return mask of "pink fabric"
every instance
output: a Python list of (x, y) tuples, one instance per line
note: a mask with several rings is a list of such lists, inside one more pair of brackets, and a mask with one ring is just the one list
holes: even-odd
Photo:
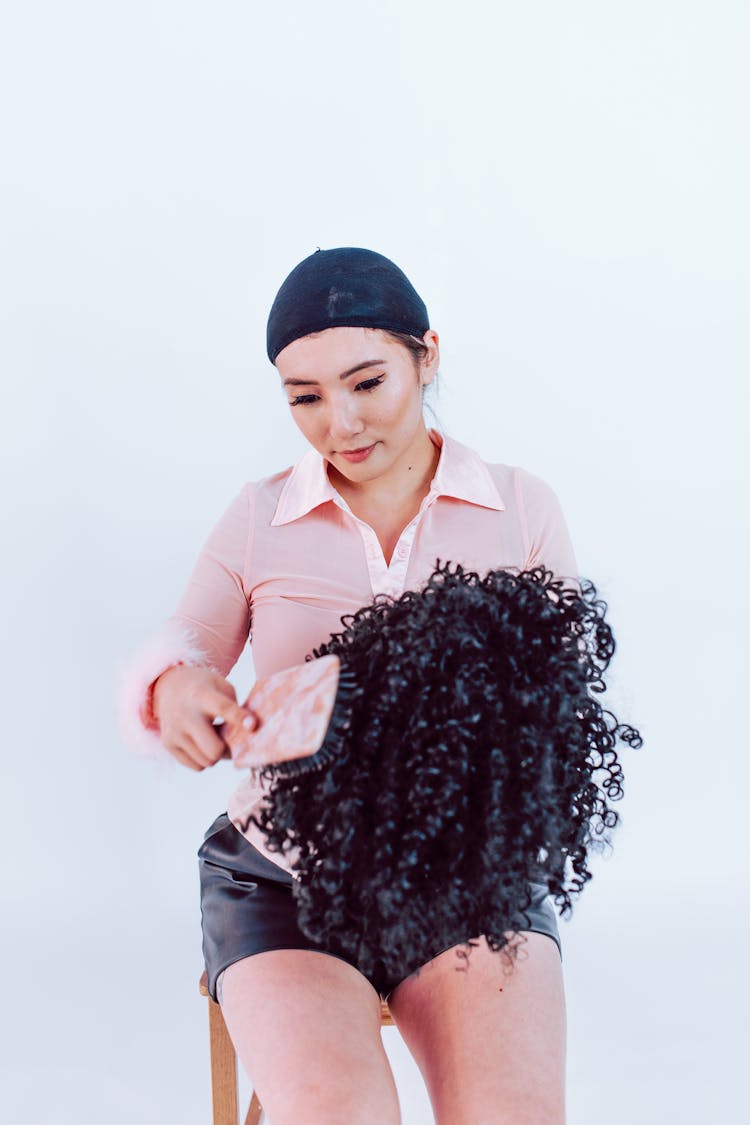
[(129, 660), (120, 664), (117, 715), (119, 732), (122, 740), (134, 753), (176, 764), (176, 760), (161, 742), (158, 725), (151, 710), (151, 698), (154, 682), (167, 668), (180, 664), (195, 666), (211, 665), (208, 654), (198, 646), (196, 637), (179, 619), (171, 618), (130, 656)]
[[(175, 663), (206, 664), (226, 676), (235, 665), (246, 643), (251, 643), (255, 673), (260, 678), (304, 661), (306, 654), (342, 628), (341, 615), (352, 613), (381, 593), (397, 597), (406, 589), (417, 589), (427, 580), (438, 558), (484, 573), (491, 569), (526, 569), (541, 563), (576, 585), (578, 564), (557, 496), (545, 481), (520, 467), (487, 463), (469, 447), (432, 429), (429, 437), (442, 450), (433, 481), (416, 517), (403, 530), (388, 566), (373, 528), (354, 515), (327, 478), (327, 461), (311, 447), (294, 466), (241, 488), (207, 537), (174, 614), (121, 670), (120, 729), (123, 740), (137, 752), (170, 757), (148, 717), (148, 689), (160, 672)], [(251, 784), (249, 772), (229, 798), (226, 812), (238, 828), (257, 807), (265, 790)], [(272, 861), (289, 870), (282, 856), (264, 851), (262, 836), (251, 827), (243, 834)]]

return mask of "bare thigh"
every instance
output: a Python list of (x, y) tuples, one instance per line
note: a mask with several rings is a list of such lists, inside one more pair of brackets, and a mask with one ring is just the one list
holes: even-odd
[(400, 1111), (395, 1083), (381, 1037), (380, 997), (367, 979), (355, 967), (332, 955), (311, 950), (281, 949), (253, 954), (229, 965), (220, 978), (220, 1000), (227, 1027), (240, 1059), (273, 1125), (340, 1125), (372, 1125), (373, 1120), (388, 1125), (400, 1125)]
[(516, 965), (509, 969), (505, 953), (493, 953), (483, 937), (471, 953), (467, 971), (455, 971), (466, 963), (458, 958), (455, 948), (443, 952), (397, 986), (389, 998), (390, 1011), (425, 1080), (438, 1125), (565, 1125), (566, 1011), (561, 959), (555, 942), (547, 935), (528, 931), (521, 933)]

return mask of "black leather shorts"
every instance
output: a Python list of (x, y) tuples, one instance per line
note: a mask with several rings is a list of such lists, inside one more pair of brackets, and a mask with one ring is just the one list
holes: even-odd
[[(278, 949), (303, 949), (330, 952), (310, 941), (297, 926), (292, 876), (270, 861), (249, 843), (229, 819), (226, 812), (219, 815), (206, 832), (198, 852), (204, 961), (208, 978), (210, 996), (217, 1001), (216, 982), (222, 970), (235, 961), (255, 953)], [(546, 885), (542, 883), (530, 883), (534, 894), (528, 913), (531, 923), (524, 929), (546, 934), (555, 941), (562, 960), (562, 952), (556, 913)], [(395, 980), (369, 981), (385, 1000), (399, 983), (421, 966), (407, 964)], [(436, 948), (434, 956), (444, 951), (448, 947)], [(339, 953), (330, 954), (346, 961)]]

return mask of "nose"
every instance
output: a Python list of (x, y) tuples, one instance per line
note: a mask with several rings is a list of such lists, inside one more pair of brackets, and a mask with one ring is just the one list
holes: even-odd
[(352, 440), (364, 431), (364, 424), (360, 416), (357, 403), (348, 395), (342, 397), (341, 401), (331, 403), (329, 407), (328, 425), (331, 441), (335, 449), (348, 448)]

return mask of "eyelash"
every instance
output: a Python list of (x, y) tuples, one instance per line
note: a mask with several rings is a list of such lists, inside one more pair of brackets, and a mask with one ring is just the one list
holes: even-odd
[[(367, 391), (374, 390), (383, 381), (384, 375), (364, 381), (356, 385), (355, 390), (363, 389)], [(304, 405), (311, 405), (318, 396), (309, 395), (297, 396), (290, 403), (291, 406)]]

